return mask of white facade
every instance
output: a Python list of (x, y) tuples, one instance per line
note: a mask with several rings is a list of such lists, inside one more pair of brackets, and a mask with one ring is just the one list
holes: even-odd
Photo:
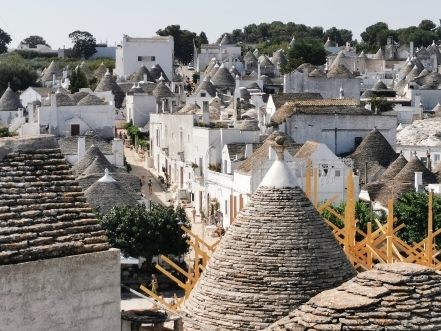
[(133, 38), (123, 34), (122, 45), (118, 46), (116, 50), (115, 73), (119, 77), (124, 76), (128, 76), (138, 71), (138, 70), (142, 63), (149, 69), (153, 66), (158, 63), (171, 81), (173, 74), (173, 70), (174, 38), (171, 36), (163, 37), (159, 36), (155, 36), (151, 38)]
[(48, 133), (63, 137), (71, 135), (73, 131), (73, 126), (79, 125), (79, 135), (84, 135), (88, 130), (92, 130), (105, 139), (113, 139), (115, 132), (115, 113), (114, 106), (109, 104), (103, 105), (92, 105), (56, 106), (56, 96), (54, 93), (51, 97), (51, 106), (41, 106), (38, 111), (38, 125), (42, 130), (49, 124)]
[(392, 147), (396, 147), (396, 135), (397, 119), (396, 115), (369, 115), (347, 114), (338, 113), (334, 114), (330, 114), (298, 113), (286, 119), (286, 123), (279, 125), (280, 129), (288, 134), (298, 143), (303, 143), (309, 140), (324, 143), (336, 155), (351, 152), (355, 150), (355, 140), (359, 137), (363, 139), (376, 127), (391, 145)]

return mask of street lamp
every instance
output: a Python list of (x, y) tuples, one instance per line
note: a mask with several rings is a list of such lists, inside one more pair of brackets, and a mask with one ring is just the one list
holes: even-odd
[(181, 234), (181, 230), (180, 230), (182, 225), (184, 224), (180, 219), (178, 216), (176, 219), (178, 227), (178, 243), (177, 241), (178, 247), (178, 262), (180, 262), (180, 244)]

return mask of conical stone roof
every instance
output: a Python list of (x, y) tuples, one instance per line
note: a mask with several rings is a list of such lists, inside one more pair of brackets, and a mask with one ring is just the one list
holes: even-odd
[(330, 47), (335, 47), (335, 43), (332, 41), (331, 41), (329, 37), (328, 38), (324, 45), (325, 48)]
[(99, 98), (98, 96), (89, 94), (80, 100), (77, 104), (80, 105), (106, 105), (107, 103), (107, 102)]
[(205, 73), (208, 74), (209, 74), (214, 67), (217, 63), (217, 62), (216, 58), (213, 57), (210, 61), (206, 69), (205, 68)]
[(90, 69), (84, 61), (83, 61), (79, 67), (83, 72), (88, 80), (92, 79), (94, 76), (93, 72)]
[(354, 78), (353, 74), (343, 65), (337, 64), (336, 66), (332, 65), (330, 69), (327, 74), (327, 77), (330, 78)]
[(167, 82), (171, 82), (170, 81), (168, 77), (159, 64), (155, 64), (150, 70), (151, 75), (155, 80), (159, 80), (161, 77), (162, 74), (162, 78)]
[(261, 90), (260, 86), (255, 82), (250, 83), (249, 86), (248, 84), (246, 88), (249, 89), (256, 89)]
[(90, 94), (90, 93), (82, 91), (81, 92), (77, 92), (73, 94), (70, 95), (70, 98), (76, 103), (77, 103), (82, 99)]
[(323, 78), (327, 77), (325, 73), (319, 69), (315, 69), (311, 71), (308, 75), (310, 77), (325, 77)]
[(421, 70), (415, 65), (413, 68), (406, 77), (407, 82), (408, 81), (411, 81), (417, 78), (421, 72)]
[(256, 48), (253, 52), (254, 56), (257, 58), (259, 58), (261, 54), (260, 53), (258, 49)]
[(220, 88), (224, 89), (233, 88), (235, 87), (235, 80), (226, 67), (222, 64), (219, 68), (216, 73), (212, 78), (212, 80), (215, 84), (217, 86)]
[(283, 50), (280, 49), (273, 53), (273, 56), (271, 60), (271, 61), (275, 66), (280, 65), (286, 65), (288, 62)]
[(147, 81), (149, 81), (155, 83), (156, 83), (156, 81), (153, 77), (149, 70), (146, 68), (144, 64), (138, 69), (138, 71), (134, 74), (133, 74), (130, 80), (132, 82), (137, 82), (144, 81), (144, 75), (148, 76), (147, 77)]
[(245, 54), (244, 58), (244, 62), (248, 65), (250, 63), (254, 63), (252, 64), (257, 65), (258, 60), (256, 56), (250, 51), (249, 51)]
[(434, 269), (416, 264), (400, 262), (388, 264), (377, 264), (374, 269), (360, 273), (353, 279), (334, 289), (328, 290), (319, 294), (281, 320), (270, 327), (265, 331), (348, 330), (346, 331), (367, 330), (425, 330), (436, 331), (441, 330), (441, 302), (441, 298), (438, 294), (441, 280), (441, 274)]
[(100, 81), (104, 75), (105, 75), (107, 71), (107, 67), (105, 66), (103, 62), (102, 61), (98, 68), (94, 70), (94, 74)]
[(373, 57), (373, 59), (384, 59), (384, 53), (382, 49), (380, 48), (377, 52)]
[(9, 84), (6, 90), (3, 94), (0, 99), (0, 111), (17, 111), (19, 107), (20, 108), (24, 108), (19, 98), (10, 87)]
[(105, 168), (108, 168), (112, 172), (117, 171), (114, 167), (107, 159), (101, 151), (97, 146), (92, 145), (81, 158), (78, 162), (73, 165), (71, 169), (72, 172), (76, 177), (82, 174), (95, 160)]
[(203, 80), (196, 89), (194, 94), (196, 95), (202, 91), (203, 90), (205, 90), (211, 97), (215, 97), (216, 95), (216, 89), (210, 80), (210, 76), (205, 76)]
[(429, 75), (430, 73), (427, 69), (423, 69), (418, 76), (419, 77), (423, 77)]
[[(276, 160), (259, 187), (248, 203), (240, 212), (228, 230), (210, 259), (204, 272), (183, 307), (184, 312), (191, 318), (215, 330), (261, 330), (281, 318), (316, 294), (335, 287), (355, 276), (355, 271), (328, 226), (303, 191), (299, 187), (293, 174), (284, 161)], [(193, 325), (186, 325), (186, 330), (195, 330)]]
[(108, 71), (106, 73), (100, 81), (95, 90), (95, 92), (105, 92), (110, 91), (113, 93), (115, 101), (115, 107), (117, 108), (121, 108), (122, 103), (125, 97), (125, 93), (112, 77)]
[(84, 196), (86, 197), (87, 201), (92, 208), (97, 208), (101, 214), (106, 214), (114, 207), (134, 206), (137, 205), (137, 201), (132, 194), (127, 191), (117, 182), (109, 175), (106, 169), (106, 174), (100, 179), (86, 190), (85, 189)]
[(414, 183), (415, 179), (415, 172), (422, 172), (422, 181), (424, 185), (430, 184), (438, 182), (436, 176), (430, 171), (427, 168), (417, 156), (415, 155), (403, 168), (394, 178), (394, 182), (399, 183)]
[(360, 177), (363, 178), (365, 166), (365, 162), (368, 162), (368, 172), (372, 165), (377, 164), (385, 168), (386, 168), (397, 158), (397, 154), (393, 148), (382, 134), (375, 127), (363, 140), (357, 148), (354, 153), (348, 156), (354, 161), (354, 169), (358, 169), (361, 173)]
[(388, 181), (394, 179), (397, 174), (406, 166), (408, 162), (405, 157), (401, 154), (400, 154), (395, 161), (391, 163), (384, 173), (383, 173), (379, 179), (381, 181)]
[(63, 76), (62, 72), (58, 66), (53, 60), (50, 65), (45, 69), (43, 74), (41, 78), (40, 77), (40, 82), (44, 82), (51, 81), (53, 80), (53, 76), (55, 73), (55, 79), (58, 79), (62, 77)]
[(229, 34), (224, 34), (224, 35), (221, 41), (220, 40), (220, 44), (224, 45), (228, 45), (232, 44), (232, 42), (230, 38)]
[(379, 79), (376, 84), (372, 87), (372, 90), (378, 91), (379, 90), (387, 90), (387, 86), (380, 80), (382, 79)]
[(101, 174), (105, 173), (105, 169), (109, 169), (107, 170), (112, 173), (117, 171), (115, 167), (108, 162), (109, 161), (106, 162), (104, 161), (108, 159), (104, 157), (104, 158), (97, 156), (94, 160), (82, 173), (82, 175)]
[(174, 97), (175, 96), (173, 92), (165, 85), (164, 81), (160, 81), (155, 88), (152, 93), (156, 98)]
[(220, 65), (216, 62), (215, 64), (209, 72), (208, 75), (211, 77), (213, 77), (217, 72), (220, 67)]
[(413, 63), (409, 61), (409, 62), (400, 69), (399, 73), (406, 76), (411, 72), (414, 66), (414, 64)]

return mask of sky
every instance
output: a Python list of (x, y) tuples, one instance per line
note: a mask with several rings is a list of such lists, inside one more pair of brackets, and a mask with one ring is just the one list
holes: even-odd
[[(132, 37), (150, 37), (156, 35), (156, 31), (170, 25), (179, 24), (181, 28), (198, 33), (205, 32), (211, 44), (223, 33), (244, 27), (250, 24), (270, 23), (274, 21), (289, 22), (311, 26), (321, 26), (325, 30), (334, 26), (339, 29), (347, 29), (353, 31), (353, 39), (361, 40), (360, 35), (368, 26), (380, 21), (387, 23), (390, 29), (397, 29), (419, 24), (424, 19), (430, 19), (438, 26), (441, 15), (436, 13), (440, 6), (440, 0), (422, 0), (418, 2), (407, 0), (396, 1), (374, 0), (365, 1), (339, 0), (328, 1), (322, 0), (269, 0), (215, 1), (199, 0), (185, 1), (169, 0), (156, 1), (146, 0), (142, 1), (91, 0), (57, 1), (51, 0), (2, 0), (0, 8), (0, 28), (10, 34), (13, 40), (8, 46), (15, 49), (21, 41), (31, 35), (40, 35), (55, 49), (72, 46), (68, 34), (76, 30), (87, 31), (95, 37), (98, 43), (107, 41), (109, 47), (121, 43), (123, 33)], [(421, 3), (420, 9), (415, 8)]]

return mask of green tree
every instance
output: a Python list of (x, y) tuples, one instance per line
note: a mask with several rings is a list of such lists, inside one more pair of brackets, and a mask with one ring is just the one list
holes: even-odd
[(335, 27), (333, 27), (325, 31), (322, 39), (325, 41), (329, 38), (330, 40), (334, 42), (338, 45), (340, 46), (345, 45), (346, 40), (344, 41), (343, 42), (340, 30)]
[(10, 36), (10, 35), (0, 28), (0, 54), (5, 53), (6, 53), (8, 49), (7, 46), (12, 40)]
[(433, 31), (436, 27), (435, 23), (433, 21), (425, 19), (426, 20), (422, 20), (418, 27), (420, 29), (428, 31)]
[(393, 30), (385, 29), (386, 30), (382, 30), (377, 33), (377, 46), (378, 44), (381, 48), (382, 47), (387, 44), (387, 39), (388, 37), (392, 37), (393, 40), (398, 41), (398, 35), (397, 31)]
[(78, 58), (82, 58), (87, 59), (93, 55), (97, 52), (96, 47), (96, 40), (90, 32), (76, 30), (68, 35), (74, 45), (72, 49), (72, 56)]
[(42, 85), (37, 82), (38, 76), (37, 72), (29, 66), (29, 62), (26, 62), (22, 57), (17, 54), (11, 54), (1, 61), (0, 66), (0, 94), (3, 94), (7, 88), (9, 82), (11, 88), (15, 91), (20, 90), (24, 90), (30, 86), (38, 87)]
[[(384, 211), (377, 211), (371, 215), (370, 208), (368, 204), (360, 201), (356, 201), (355, 206), (355, 217), (357, 221), (356, 227), (365, 233), (367, 232), (367, 226), (369, 222), (372, 222), (372, 228), (374, 232), (378, 227), (374, 220), (377, 219), (382, 223), (385, 223), (387, 216)], [(342, 221), (329, 211), (325, 209), (323, 212), (322, 216), (338, 227), (340, 229), (344, 228), (344, 223)], [(338, 205), (331, 204), (330, 207), (331, 208), (344, 217), (345, 213), (346, 203), (345, 201), (341, 201)], [(363, 238), (360, 234), (356, 234), (356, 240), (362, 240)]]
[(370, 51), (374, 51), (376, 52), (381, 45), (378, 45), (377, 40), (377, 36), (380, 31), (384, 30), (388, 30), (388, 26), (387, 23), (381, 22), (377, 22), (377, 23), (367, 27), (364, 32), (361, 33), (362, 40), (368, 45)]
[(415, 29), (410, 36), (410, 39), (414, 42), (414, 46), (417, 47), (426, 47), (432, 44), (433, 40), (437, 40), (439, 35), (435, 32), (419, 29)]
[(287, 56), (288, 60), (288, 64), (282, 68), (282, 74), (288, 73), (296, 69), (300, 64), (305, 63), (309, 63), (315, 65), (323, 65), (326, 61), (327, 52), (324, 47), (322, 40), (317, 38), (304, 38), (296, 41), (294, 44), (289, 50)]
[(193, 40), (197, 39), (197, 34), (193, 32), (186, 30), (181, 30), (180, 25), (168, 25), (165, 29), (161, 29), (156, 32), (157, 35), (162, 36), (173, 36), (174, 40), (174, 57), (178, 60), (183, 63), (189, 63), (193, 58)]
[(35, 35), (33, 35), (26, 38), (20, 43), (25, 44), (26, 44), (31, 48), (36, 48), (38, 44), (42, 45), (46, 45), (47, 47), (51, 47), (45, 40), (43, 37)]
[(175, 210), (172, 206), (153, 205), (151, 209), (146, 209), (144, 205), (139, 204), (135, 206), (114, 207), (108, 214), (102, 215), (98, 214), (98, 218), (111, 246), (115, 248), (119, 248), (125, 256), (142, 257), (146, 258), (149, 269), (153, 257), (160, 254), (169, 255), (174, 255), (183, 254), (188, 252), (188, 246), (185, 241), (190, 239), (179, 227), (177, 219), (179, 219), (187, 228), (191, 229), (191, 223), (184, 209), (178, 206)]
[(383, 97), (375, 97), (366, 102), (369, 103), (371, 106), (371, 111), (374, 112), (377, 110), (379, 110), (381, 112), (385, 112), (393, 110), (395, 106), (395, 103), (392, 102)]
[(19, 134), (16, 132), (10, 132), (8, 126), (0, 126), (0, 137), (9, 137), (16, 136)]
[(71, 74), (70, 77), (69, 90), (70, 88), (71, 93), (75, 93), (79, 91), (81, 88), (85, 88), (89, 87), (89, 84), (86, 76), (83, 71), (79, 68), (78, 69), (74, 69)]
[[(427, 237), (428, 227), (428, 194), (425, 192), (419, 193), (412, 191), (400, 195), (397, 199), (397, 202), (394, 207), (394, 215), (397, 219), (396, 227), (404, 222), (405, 227), (397, 233), (398, 237), (399, 237), (408, 244), (412, 244), (414, 242), (420, 242)], [(441, 228), (441, 197), (433, 194), (433, 232)], [(441, 243), (441, 236), (437, 236), (435, 240), (438, 247)]]
[(197, 48), (200, 52), (201, 46), (201, 45), (206, 44), (208, 44), (208, 39), (205, 33), (205, 32), (202, 31), (196, 39), (195, 42)]

